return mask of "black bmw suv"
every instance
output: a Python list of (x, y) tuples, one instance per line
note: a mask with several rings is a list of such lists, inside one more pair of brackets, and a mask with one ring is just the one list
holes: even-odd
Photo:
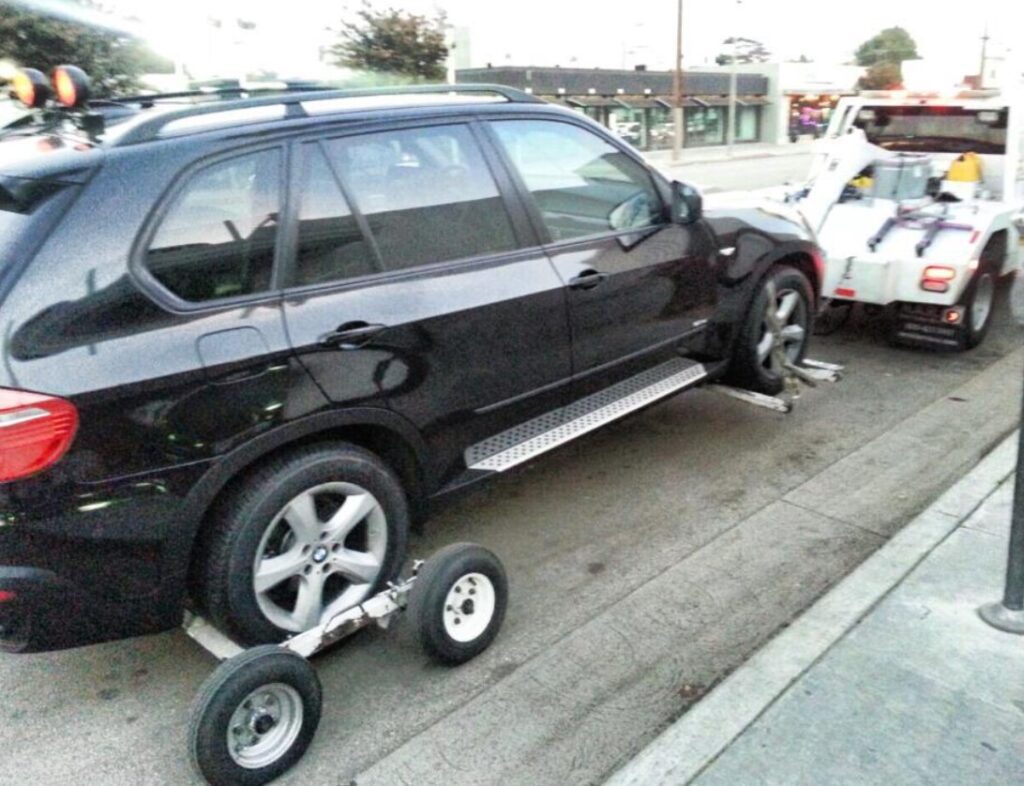
[(396, 575), (405, 559), (406, 533), (447, 496), (669, 395), (723, 377), (755, 391), (778, 392), (782, 382), (764, 317), (770, 308), (781, 318), (786, 352), (795, 360), (804, 353), (821, 275), (821, 256), (805, 228), (765, 209), (706, 212), (693, 188), (666, 180), (630, 147), (584, 116), (500, 86), (461, 86), (377, 91), (295, 91), (132, 97), (60, 109), (49, 103), (0, 131), (0, 645), (11, 651), (40, 651), (165, 630), (192, 608), (243, 644), (280, 640), (360, 601)]

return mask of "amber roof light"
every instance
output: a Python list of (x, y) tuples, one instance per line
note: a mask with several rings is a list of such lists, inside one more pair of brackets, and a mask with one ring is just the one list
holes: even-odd
[(43, 73), (35, 69), (24, 68), (19, 70), (14, 74), (11, 84), (11, 95), (28, 108), (38, 108), (44, 106), (51, 93), (50, 84)]
[(90, 81), (86, 73), (80, 68), (70, 65), (61, 65), (54, 69), (52, 76), (52, 83), (58, 102), (66, 108), (79, 108), (84, 106), (89, 99)]

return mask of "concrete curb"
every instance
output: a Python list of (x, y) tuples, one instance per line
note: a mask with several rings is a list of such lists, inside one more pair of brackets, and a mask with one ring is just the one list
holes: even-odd
[(770, 706), (950, 534), (1015, 470), (1018, 435), (1012, 434), (885, 545), (684, 715), (606, 782), (606, 786), (666, 786), (689, 783), (709, 765)]

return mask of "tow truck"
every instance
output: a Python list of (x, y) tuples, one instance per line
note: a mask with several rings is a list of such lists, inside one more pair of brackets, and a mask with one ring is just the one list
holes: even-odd
[(946, 95), (933, 92), (869, 91), (840, 100), (802, 189), (785, 191), (781, 199), (802, 216), (826, 254), (826, 270), (821, 289), (834, 325), (857, 302), (884, 316), (892, 343), (958, 350), (970, 349), (980, 344), (990, 327), (996, 279), (1020, 271), (1023, 254), (1020, 242), (1024, 221), (1024, 102), (1021, 91), (962, 90)]

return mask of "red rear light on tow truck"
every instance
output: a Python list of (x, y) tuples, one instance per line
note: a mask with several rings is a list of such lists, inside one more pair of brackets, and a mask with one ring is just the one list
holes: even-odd
[(927, 266), (924, 270), (922, 275), (921, 288), (926, 291), (940, 293), (948, 292), (949, 286), (949, 282), (954, 279), (956, 275), (956, 271), (952, 268), (944, 266)]
[(0, 482), (8, 482), (35, 474), (51, 466), (61, 459), (71, 445), (78, 427), (78, 413), (74, 405), (65, 399), (17, 390), (0, 388)]

